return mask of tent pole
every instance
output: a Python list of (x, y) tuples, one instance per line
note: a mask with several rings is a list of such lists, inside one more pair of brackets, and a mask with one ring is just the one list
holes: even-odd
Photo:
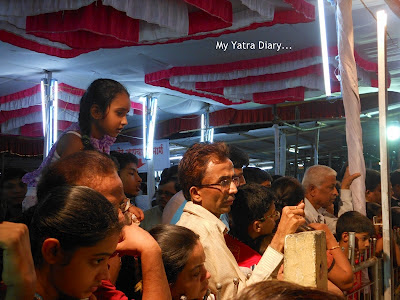
[(275, 144), (275, 175), (280, 175), (280, 139), (279, 135), (280, 131), (278, 124), (274, 124), (273, 126), (274, 130)]
[(295, 109), (295, 116), (296, 134), (296, 142), (295, 147), (294, 170), (294, 178), (297, 178), (298, 168), (298, 150), (299, 132), (299, 124), (300, 114), (298, 106), (296, 106)]
[(384, 299), (393, 299), (393, 271), (391, 258), (393, 257), (391, 243), (392, 230), (391, 221), (391, 213), (389, 194), (389, 168), (387, 142), (387, 104), (388, 104), (387, 100), (386, 57), (386, 20), (387, 16), (384, 11), (379, 11), (377, 14), (377, 25), (378, 59), (378, 91), (379, 113), (379, 125), (380, 147), (381, 193), (382, 197), (383, 248), (384, 286)]
[(318, 149), (319, 147), (320, 128), (317, 128), (316, 132), (315, 133), (314, 151), (314, 165), (318, 165), (319, 157)]

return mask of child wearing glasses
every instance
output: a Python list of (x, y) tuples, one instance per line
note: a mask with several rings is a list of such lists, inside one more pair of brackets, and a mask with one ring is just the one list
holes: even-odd
[(255, 183), (251, 183), (240, 187), (239, 188), (229, 214), (231, 219), (230, 229), (229, 233), (224, 236), (228, 247), (230, 249), (237, 261), (239, 266), (253, 268), (261, 258), (261, 248), (266, 248), (263, 244), (264, 239), (272, 234), (273, 230), (280, 215), (279, 211), (276, 211), (274, 202), (275, 198), (274, 194), (266, 187)]

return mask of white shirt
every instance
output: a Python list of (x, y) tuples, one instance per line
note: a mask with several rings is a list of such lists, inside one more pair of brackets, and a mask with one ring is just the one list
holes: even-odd
[(209, 286), (213, 294), (217, 294), (216, 285), (218, 283), (222, 284), (221, 295), (221, 300), (233, 299), (234, 289), (233, 279), (237, 278), (239, 282), (238, 290), (239, 292), (247, 286), (254, 283), (269, 279), (274, 271), (280, 264), (283, 258), (283, 254), (275, 250), (271, 247), (267, 248), (258, 264), (248, 279), (239, 267), (233, 255), (227, 246), (224, 238), (224, 234), (227, 229), (223, 222), (206, 209), (190, 201), (185, 206), (184, 211), (177, 225), (183, 226), (190, 229), (200, 236), (200, 241), (203, 245), (206, 256), (205, 266), (210, 273)]
[[(336, 225), (338, 217), (333, 215), (328, 212), (322, 207), (316, 210), (306, 197), (305, 200), (305, 210), (304, 208), (306, 222), (307, 224), (312, 223), (325, 223), (329, 228), (334, 235), (336, 232)], [(339, 204), (339, 208), (338, 215), (339, 217), (343, 214), (348, 211), (352, 211), (353, 209), (351, 190), (345, 189), (341, 189), (340, 193), (341, 201)]]

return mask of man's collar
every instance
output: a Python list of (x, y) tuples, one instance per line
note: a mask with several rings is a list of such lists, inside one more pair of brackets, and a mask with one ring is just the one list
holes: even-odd
[(228, 230), (226, 226), (222, 221), (209, 211), (200, 205), (196, 204), (191, 201), (187, 202), (184, 208), (184, 213), (185, 211), (198, 216), (208, 221), (213, 222), (217, 225), (218, 228), (221, 233), (225, 233)]
[(318, 221), (322, 216), (323, 219), (323, 216), (318, 209), (317, 211), (307, 198), (304, 198), (305, 207), (304, 210), (306, 217), (307, 220), (313, 223)]
[(312, 207), (317, 211), (320, 207), (317, 209), (312, 202), (313, 201), (311, 201), (305, 196), (304, 200), (305, 199), (307, 199), (307, 200)]

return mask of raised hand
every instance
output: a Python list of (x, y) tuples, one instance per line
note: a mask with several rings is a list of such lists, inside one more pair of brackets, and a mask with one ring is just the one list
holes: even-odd
[(344, 176), (342, 180), (341, 187), (343, 189), (350, 189), (350, 187), (353, 181), (357, 178), (361, 176), (361, 174), (359, 173), (355, 173), (350, 175), (349, 169), (348, 165), (347, 167)]
[(137, 207), (132, 205), (132, 206), (129, 207), (129, 212), (135, 215), (138, 221), (141, 222), (144, 218), (144, 214), (142, 210), (143, 209), (141, 209)]
[(7, 287), (6, 299), (27, 299), (32, 300), (35, 292), (36, 282), (36, 275), (30, 245), (29, 232), (26, 226), (27, 225), (8, 222), (2, 222), (0, 225), (0, 248), (3, 249), (3, 267), (2, 278)]
[(282, 252), (284, 245), (284, 240), (286, 235), (291, 234), (296, 232), (297, 228), (301, 225), (305, 223), (304, 213), (304, 209), (305, 203), (301, 203), (296, 206), (287, 206), (283, 208), (280, 221), (277, 230), (273, 239), (271, 242), (270, 246), (276, 250)]
[(121, 239), (117, 246), (116, 251), (123, 255), (128, 255), (133, 256), (140, 255), (144, 252), (149, 252), (153, 251), (158, 252), (162, 252), (158, 244), (154, 239), (148, 232), (136, 225), (133, 224), (128, 226), (124, 226), (121, 233)]

